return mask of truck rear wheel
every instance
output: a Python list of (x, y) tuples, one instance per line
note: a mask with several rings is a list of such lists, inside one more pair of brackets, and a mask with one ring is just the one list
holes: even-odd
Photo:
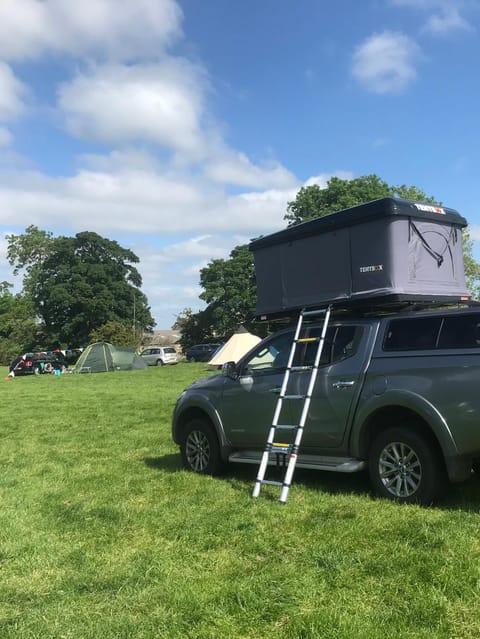
[(428, 505), (438, 498), (445, 484), (445, 472), (441, 460), (434, 444), (421, 434), (408, 427), (392, 427), (380, 433), (374, 440), (370, 450), (369, 459), (369, 469), (371, 482), (376, 493), (380, 496), (402, 503), (416, 503)]

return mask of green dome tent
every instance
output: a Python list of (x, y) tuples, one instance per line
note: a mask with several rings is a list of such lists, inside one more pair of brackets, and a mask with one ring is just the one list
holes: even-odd
[(144, 360), (134, 352), (136, 351), (130, 348), (116, 347), (106, 342), (97, 342), (86, 347), (77, 361), (73, 371), (75, 373), (81, 373), (112, 372), (120, 370), (132, 370), (143, 369), (147, 366)]

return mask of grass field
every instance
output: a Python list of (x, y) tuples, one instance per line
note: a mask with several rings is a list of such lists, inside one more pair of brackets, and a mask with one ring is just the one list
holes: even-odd
[(480, 481), (476, 479), (452, 489), (444, 502), (432, 509), (397, 505), (372, 498), (366, 477), (298, 472), (286, 506), (277, 503), (277, 490), (267, 488), (256, 501), (250, 497), (256, 467), (233, 466), (225, 476), (216, 478), (198, 476), (182, 470), (178, 453), (170, 438), (170, 418), (175, 399), (187, 384), (206, 373), (204, 364), (180, 364), (176, 366), (113, 374), (45, 376), (4, 380), (7, 371), (3, 368), (0, 413), (0, 470), (0, 639), (172, 638), (213, 639), (465, 638), (480, 637)]

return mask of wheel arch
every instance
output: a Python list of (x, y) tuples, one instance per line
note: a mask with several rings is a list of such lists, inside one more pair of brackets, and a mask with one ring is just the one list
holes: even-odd
[(408, 427), (420, 433), (431, 445), (435, 447), (437, 454), (444, 460), (445, 454), (441, 444), (434, 430), (429, 422), (419, 412), (401, 405), (390, 405), (379, 408), (373, 412), (365, 419), (359, 432), (358, 444), (358, 452), (359, 456), (366, 459), (368, 456), (370, 448), (375, 438), (382, 432), (391, 427)]
[(416, 428), (433, 441), (438, 448), (444, 459), (451, 458), (459, 455), (458, 450), (448, 424), (436, 407), (420, 395), (410, 391), (400, 390), (393, 391), (374, 396), (362, 405), (357, 412), (351, 433), (351, 447), (354, 454), (365, 459), (373, 439), (381, 430), (391, 426), (414, 424)]
[(201, 419), (208, 423), (214, 431), (218, 439), (222, 455), (226, 460), (228, 445), (218, 414), (214, 411), (209, 411), (204, 406), (193, 405), (185, 408), (182, 412), (175, 416), (173, 432), (173, 436), (175, 443), (180, 444), (184, 438), (188, 423), (195, 419)]

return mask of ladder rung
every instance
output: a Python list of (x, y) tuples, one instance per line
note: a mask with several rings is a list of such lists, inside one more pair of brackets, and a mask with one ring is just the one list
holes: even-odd
[(276, 424), (278, 425), (275, 425), (275, 428), (281, 430), (294, 430), (298, 428), (298, 425)]
[(326, 313), (327, 311), (327, 309), (316, 309), (318, 310), (303, 311), (302, 315), (303, 317), (315, 315), (322, 315)]
[(304, 338), (299, 338), (297, 341), (297, 343), (308, 343), (320, 341), (318, 337), (306, 337)]
[(304, 365), (306, 366), (292, 366), (290, 369), (290, 371), (299, 371), (312, 370), (313, 366), (309, 365)]
[(261, 479), (260, 483), (263, 484), (275, 486), (283, 486), (283, 482), (272, 480), (264, 480), (266, 479), (262, 480)]
[(280, 447), (276, 447), (271, 449), (271, 453), (281, 455), (289, 455), (291, 452), (291, 448), (292, 447), (288, 446), (283, 448)]
[(283, 399), (291, 400), (294, 399), (303, 399), (307, 396), (303, 395), (286, 395), (282, 397), (284, 398)]

